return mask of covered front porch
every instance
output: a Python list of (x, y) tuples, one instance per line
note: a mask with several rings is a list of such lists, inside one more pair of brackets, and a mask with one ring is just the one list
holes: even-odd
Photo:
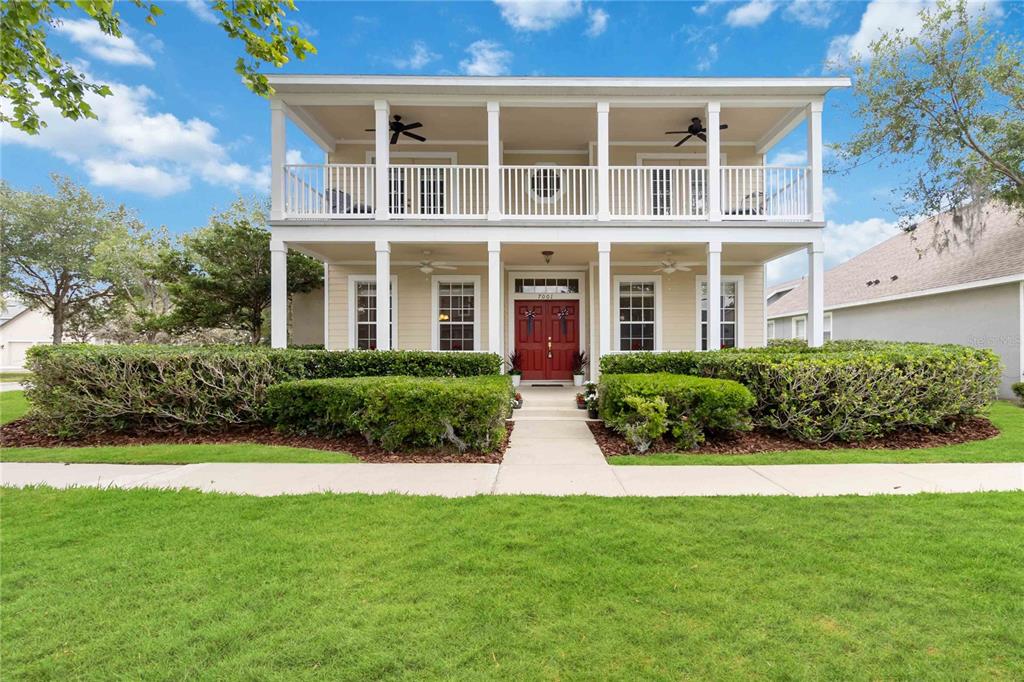
[[(288, 326), (323, 324), (323, 342), (327, 349), (397, 349), (520, 354), (526, 380), (570, 380), (573, 353), (586, 352), (590, 377), (597, 377), (600, 356), (617, 352), (691, 350), (760, 346), (766, 344), (765, 263), (801, 249), (807, 252), (810, 272), (808, 338), (812, 346), (822, 343), (821, 283), (823, 252), (819, 241), (766, 242), (762, 241), (515, 241), (425, 241), (397, 238), (354, 241), (319, 241), (308, 239), (316, 230), (292, 230), (295, 240), (280, 239), (288, 229), (277, 229), (272, 246), (273, 277), (272, 342), (275, 348), (288, 345)], [(325, 274), (321, 320), (303, 319), (315, 315), (310, 305), (289, 312), (285, 287), (287, 247), (322, 260)]]

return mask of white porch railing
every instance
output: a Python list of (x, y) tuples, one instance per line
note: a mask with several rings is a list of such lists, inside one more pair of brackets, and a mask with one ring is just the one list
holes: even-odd
[(487, 217), (487, 165), (390, 165), (389, 170), (389, 210), (392, 217), (477, 218)]
[(597, 215), (597, 168), (586, 166), (501, 166), (502, 193), (502, 213), (506, 216), (518, 218), (589, 218)]
[(707, 169), (703, 167), (660, 167), (614, 166), (609, 169), (609, 200), (610, 212), (613, 217), (643, 219), (701, 219), (707, 215)]
[(724, 220), (810, 220), (810, 212), (808, 188), (810, 167), (766, 166), (726, 166), (721, 168), (721, 209)]
[(284, 214), (289, 217), (368, 217), (373, 215), (375, 166), (371, 164), (287, 164), (284, 173)]

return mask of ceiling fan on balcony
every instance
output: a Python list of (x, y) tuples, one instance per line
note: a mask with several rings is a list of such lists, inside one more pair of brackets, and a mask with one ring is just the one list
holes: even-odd
[[(407, 131), (420, 128), (424, 125), (421, 122), (403, 123), (401, 116), (396, 114), (392, 116), (393, 120), (389, 124), (389, 130), (391, 131), (390, 144), (393, 145), (397, 143), (401, 134), (421, 142), (425, 142), (427, 138)], [(374, 128), (364, 130), (367, 132), (375, 132)]]
[(654, 272), (661, 272), (666, 274), (670, 274), (677, 271), (688, 271), (692, 268), (679, 264), (672, 256), (672, 252), (665, 252), (665, 258), (660, 261), (659, 267), (655, 268)]
[(434, 261), (429, 258), (430, 254), (430, 251), (423, 251), (424, 260), (421, 260), (418, 265), (417, 269), (424, 274), (428, 275), (437, 270), (455, 270), (457, 267), (438, 261)]
[[(696, 137), (703, 141), (707, 141), (706, 134), (707, 130), (703, 125), (699, 117), (693, 117), (690, 124), (686, 130), (680, 131), (666, 131), (665, 134), (668, 135), (686, 134), (686, 136), (676, 143), (673, 147), (678, 147), (684, 143), (692, 137)], [(723, 131), (729, 127), (727, 124), (721, 124), (718, 128)]]

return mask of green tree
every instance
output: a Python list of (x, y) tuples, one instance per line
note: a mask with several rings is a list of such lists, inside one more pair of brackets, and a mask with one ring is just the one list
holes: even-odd
[[(57, 345), (62, 342), (66, 325), (84, 317), (92, 320), (115, 295), (120, 282), (112, 261), (116, 258), (132, 257), (132, 245), (145, 229), (125, 207), (108, 208), (103, 200), (65, 177), (52, 175), (56, 194), (15, 190), (5, 183), (0, 182), (0, 290), (11, 293), (29, 307), (41, 307), (51, 314), (53, 321), (52, 342)], [(109, 244), (118, 244), (118, 249), (108, 248)]]
[(922, 31), (914, 37), (901, 30), (885, 33), (870, 44), (870, 55), (854, 55), (854, 85), (861, 128), (856, 136), (838, 149), (841, 158), (856, 165), (877, 160), (905, 169), (908, 179), (897, 189), (901, 197), (895, 209), (902, 219), (902, 226), (909, 229), (918, 218), (952, 210), (956, 232), (936, 234), (933, 244), (941, 249), (962, 236), (972, 240), (978, 231), (985, 201), (993, 197), (1024, 209), (1024, 53), (1021, 42), (1008, 35), (991, 32), (984, 11), (969, 7), (964, 0), (940, 0), (936, 6), (921, 11)]
[[(271, 303), (270, 233), (266, 226), (269, 205), (267, 201), (238, 199), (228, 210), (213, 215), (207, 226), (181, 238), (180, 247), (164, 251), (157, 274), (166, 284), (174, 310), (159, 321), (163, 328), (177, 332), (205, 329), (225, 329), (245, 332), (253, 345), (261, 342), (265, 326), (264, 315)], [(318, 261), (297, 253), (288, 252), (288, 294), (307, 292), (323, 284), (323, 267)]]
[[(112, 93), (106, 85), (90, 81), (85, 74), (50, 49), (47, 39), (53, 26), (79, 12), (96, 22), (104, 34), (122, 37), (121, 17), (110, 0), (0, 0), (0, 99), (10, 102), (10, 113), (0, 110), (0, 122), (7, 122), (16, 128), (35, 135), (45, 123), (38, 117), (37, 108), (41, 98), (48, 100), (68, 119), (96, 118), (86, 99), (89, 92), (106, 97)], [(300, 59), (316, 51), (313, 45), (301, 36), (297, 27), (286, 22), (287, 13), (297, 11), (293, 0), (212, 0), (211, 9), (220, 18), (219, 25), (230, 37), (243, 43), (245, 55), (236, 60), (235, 70), (251, 90), (264, 97), (273, 92), (265, 75), (258, 72), (266, 63), (280, 68), (293, 57)], [(163, 11), (157, 4), (143, 0), (130, 0), (132, 4), (145, 13), (145, 21), (153, 26)]]

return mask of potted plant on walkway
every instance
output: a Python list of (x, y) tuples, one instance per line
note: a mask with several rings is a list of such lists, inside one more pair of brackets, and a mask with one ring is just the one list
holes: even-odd
[(507, 363), (509, 370), (509, 374), (512, 378), (513, 387), (517, 387), (520, 385), (522, 374), (521, 364), (522, 360), (521, 354), (517, 352), (514, 352), (508, 355)]
[(512, 405), (513, 409), (518, 409), (522, 408), (523, 404), (523, 398), (520, 392), (516, 392), (512, 401)]
[(586, 409), (586, 396), (582, 393), (577, 393), (576, 397), (577, 409)]
[(584, 398), (585, 406), (588, 412), (588, 419), (599, 419), (598, 408), (598, 400), (597, 385), (593, 382), (587, 382), (585, 386), (585, 391)]
[(583, 386), (585, 373), (587, 362), (587, 356), (585, 351), (577, 351), (573, 353), (572, 365), (573, 367), (573, 377), (575, 386)]

